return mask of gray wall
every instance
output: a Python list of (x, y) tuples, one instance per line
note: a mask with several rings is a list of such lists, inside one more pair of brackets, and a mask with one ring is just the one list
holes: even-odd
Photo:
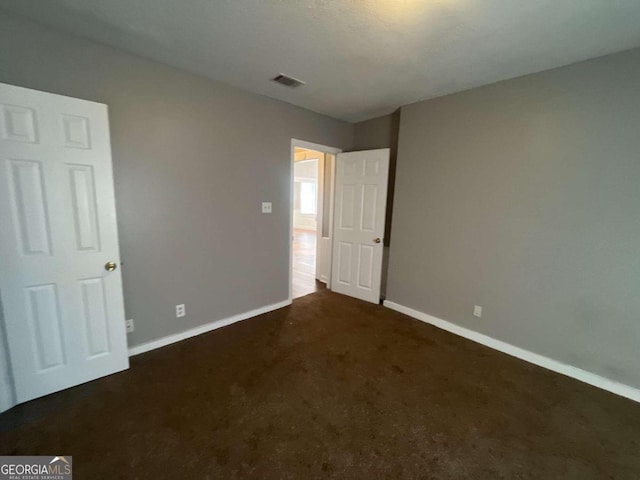
[(361, 150), (391, 148), (392, 153), (397, 150), (398, 140), (398, 132), (400, 117), (400, 110), (391, 114), (361, 122), (354, 124), (354, 139), (353, 150)]
[[(0, 11), (0, 82), (106, 103), (109, 107), (121, 254), (123, 259), (124, 292), (127, 317), (136, 320), (136, 332), (129, 337), (132, 346), (283, 300), (288, 298), (289, 196), (290, 141), (292, 137), (349, 150), (352, 144), (354, 126), (267, 98), (251, 95), (227, 86), (41, 26)], [(274, 214), (266, 215), (260, 213), (260, 201), (273, 201)], [(187, 318), (176, 320), (174, 305), (186, 303)]]
[[(640, 49), (629, 51), (404, 107), (402, 113), (388, 291), (390, 300), (583, 369), (640, 388)], [(478, 320), (471, 315), (474, 303), (484, 306), (484, 318)]]

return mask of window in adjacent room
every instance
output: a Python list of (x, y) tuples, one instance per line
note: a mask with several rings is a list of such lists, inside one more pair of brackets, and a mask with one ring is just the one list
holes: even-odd
[(317, 183), (313, 182), (306, 182), (302, 181), (300, 185), (300, 214), (309, 214), (313, 215), (317, 214)]

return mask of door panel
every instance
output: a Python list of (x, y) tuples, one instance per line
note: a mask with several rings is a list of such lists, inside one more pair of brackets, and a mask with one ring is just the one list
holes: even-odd
[(95, 199), (95, 188), (93, 170), (93, 166), (89, 165), (67, 165), (71, 192), (73, 215), (74, 213), (74, 226), (77, 250), (86, 251), (99, 251), (99, 239), (97, 217), (97, 211)]
[(341, 284), (350, 285), (351, 281), (351, 276), (352, 252), (353, 244), (346, 242), (339, 242), (338, 254), (339, 260), (338, 264), (339, 266), (337, 271), (338, 275), (337, 281)]
[(331, 286), (332, 290), (375, 303), (379, 303), (382, 267), (383, 242), (389, 161), (389, 149), (342, 153), (337, 155), (336, 186), (336, 216), (333, 234), (334, 238), (333, 273)]
[(66, 364), (65, 351), (62, 341), (59, 311), (59, 303), (56, 285), (50, 284), (25, 288), (26, 312), (31, 328), (35, 335), (33, 345), (37, 362), (37, 369), (41, 372)]
[(374, 261), (375, 253), (374, 247), (367, 245), (359, 245), (358, 272), (358, 287), (371, 291), (374, 287), (372, 266)]
[(85, 328), (86, 342), (88, 357), (92, 357), (110, 352), (107, 304), (105, 296), (104, 283), (102, 278), (91, 279), (80, 281), (79, 284), (81, 290), (83, 323)]
[(37, 143), (37, 133), (35, 119), (35, 111), (30, 108), (7, 104), (2, 104), (2, 115), (0, 118), (2, 121), (2, 139), (9, 140), (18, 142)]
[(10, 175), (9, 189), (11, 193), (11, 202), (15, 219), (20, 237), (21, 250), (25, 255), (41, 254), (48, 255), (50, 251), (50, 236), (44, 196), (41, 163), (36, 161), (8, 160)]
[(0, 84), (0, 290), (16, 400), (22, 402), (128, 368), (128, 361), (120, 271), (107, 272), (104, 268), (106, 262), (119, 260), (107, 111), (106, 105)]
[(362, 231), (372, 232), (376, 232), (376, 223), (377, 219), (376, 216), (377, 210), (378, 190), (377, 185), (364, 185), (362, 189), (362, 208), (361, 223), (360, 227)]
[(341, 191), (339, 204), (340, 206), (340, 222), (339, 227), (342, 229), (347, 229), (352, 230), (354, 226), (356, 204), (355, 200), (356, 192), (356, 185), (347, 184), (341, 186), (340, 193)]

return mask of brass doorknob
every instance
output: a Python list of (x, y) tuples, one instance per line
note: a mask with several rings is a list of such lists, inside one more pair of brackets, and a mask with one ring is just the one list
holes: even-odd
[(107, 262), (105, 265), (105, 270), (109, 271), (109, 272), (113, 271), (117, 268), (117, 264), (114, 262)]
[(373, 239), (374, 243), (378, 244), (381, 243), (381, 238), (377, 237), (379, 238), (375, 238), (374, 241)]

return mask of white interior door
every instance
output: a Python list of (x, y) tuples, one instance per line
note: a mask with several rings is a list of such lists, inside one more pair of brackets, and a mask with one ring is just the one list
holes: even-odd
[[(16, 401), (22, 402), (128, 368), (127, 348), (115, 209), (107, 109), (106, 105), (0, 84), (0, 292)], [(115, 262), (116, 270), (107, 271), (106, 262)]]
[(334, 214), (332, 276), (331, 287), (334, 291), (379, 304), (380, 295), (383, 249), (389, 163), (389, 149), (380, 149), (367, 151), (341, 153), (337, 155), (335, 210)]

